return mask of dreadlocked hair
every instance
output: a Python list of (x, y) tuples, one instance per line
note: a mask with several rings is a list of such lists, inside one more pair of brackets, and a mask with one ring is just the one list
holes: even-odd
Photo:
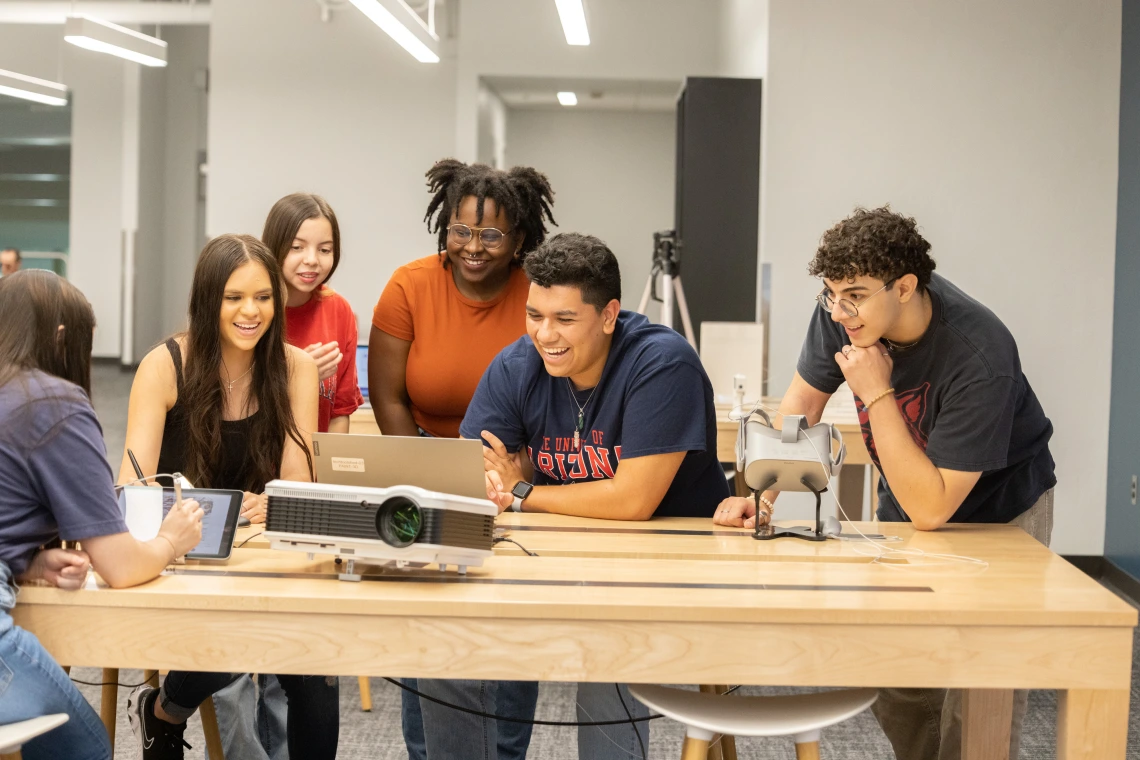
[(849, 216), (824, 233), (816, 253), (808, 268), (809, 274), (836, 282), (853, 280), (860, 275), (869, 276), (890, 283), (906, 274), (915, 274), (920, 289), (926, 290), (935, 267), (935, 262), (929, 254), (932, 245), (919, 233), (915, 219), (891, 211), (889, 205), (871, 210), (859, 207)]
[[(485, 200), (489, 198), (504, 212), (512, 227), (524, 235), (523, 244), (511, 265), (521, 266), (527, 254), (536, 249), (546, 238), (546, 221), (556, 225), (551, 209), (554, 193), (546, 176), (533, 168), (520, 166), (504, 171), (479, 163), (469, 165), (455, 159), (445, 159), (435, 163), (426, 174), (429, 190), (433, 195), (424, 218), (429, 230), (438, 235), (438, 251), (446, 250), (450, 220), (465, 197), (474, 196), (477, 200), (477, 225), (482, 223)], [(444, 266), (449, 264), (445, 257)]]

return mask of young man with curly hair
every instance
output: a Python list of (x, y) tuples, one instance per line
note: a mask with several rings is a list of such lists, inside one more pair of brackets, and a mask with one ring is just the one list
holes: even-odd
[[(1048, 446), (1053, 428), (1023, 373), (1014, 337), (992, 311), (937, 274), (928, 243), (917, 230), (915, 220), (882, 208), (858, 210), (825, 233), (808, 271), (823, 284), (793, 379), (778, 410), (783, 414), (804, 414), (812, 425), (818, 422), (829, 398), (845, 380), (853, 392), (865, 442), (881, 474), (877, 515), (884, 521), (911, 521), (919, 530), (935, 530), (948, 522), (1015, 523), (1046, 545), (1052, 529), (1054, 462)], [(932, 689), (883, 689), (873, 709), (900, 760), (954, 760), (961, 755), (961, 692)], [(713, 520), (718, 524), (752, 526), (756, 518), (752, 500), (731, 497), (720, 504)], [(1016, 759), (1028, 692), (1015, 693), (1010, 757)], [(765, 492), (759, 520), (768, 522), (777, 493)]]

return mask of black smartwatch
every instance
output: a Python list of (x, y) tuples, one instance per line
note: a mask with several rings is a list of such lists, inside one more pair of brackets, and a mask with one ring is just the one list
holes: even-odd
[(524, 481), (520, 481), (512, 488), (511, 493), (514, 497), (511, 507), (511, 511), (522, 512), (522, 503), (530, 494), (534, 487), (533, 484)]

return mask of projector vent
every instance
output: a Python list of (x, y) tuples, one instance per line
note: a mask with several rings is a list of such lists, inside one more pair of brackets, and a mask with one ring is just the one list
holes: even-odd
[[(269, 498), (266, 526), (267, 531), (384, 541), (376, 527), (376, 516), (380, 505), (375, 503), (341, 502), (325, 499), (302, 498), (274, 495)], [(422, 526), (417, 543), (423, 543), (490, 551), (493, 545), (494, 517), (434, 508), (421, 508)]]

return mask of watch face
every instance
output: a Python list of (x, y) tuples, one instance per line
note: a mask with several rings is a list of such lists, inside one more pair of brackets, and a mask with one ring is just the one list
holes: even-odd
[(520, 499), (525, 499), (533, 488), (532, 484), (520, 480), (511, 491), (512, 495)]

